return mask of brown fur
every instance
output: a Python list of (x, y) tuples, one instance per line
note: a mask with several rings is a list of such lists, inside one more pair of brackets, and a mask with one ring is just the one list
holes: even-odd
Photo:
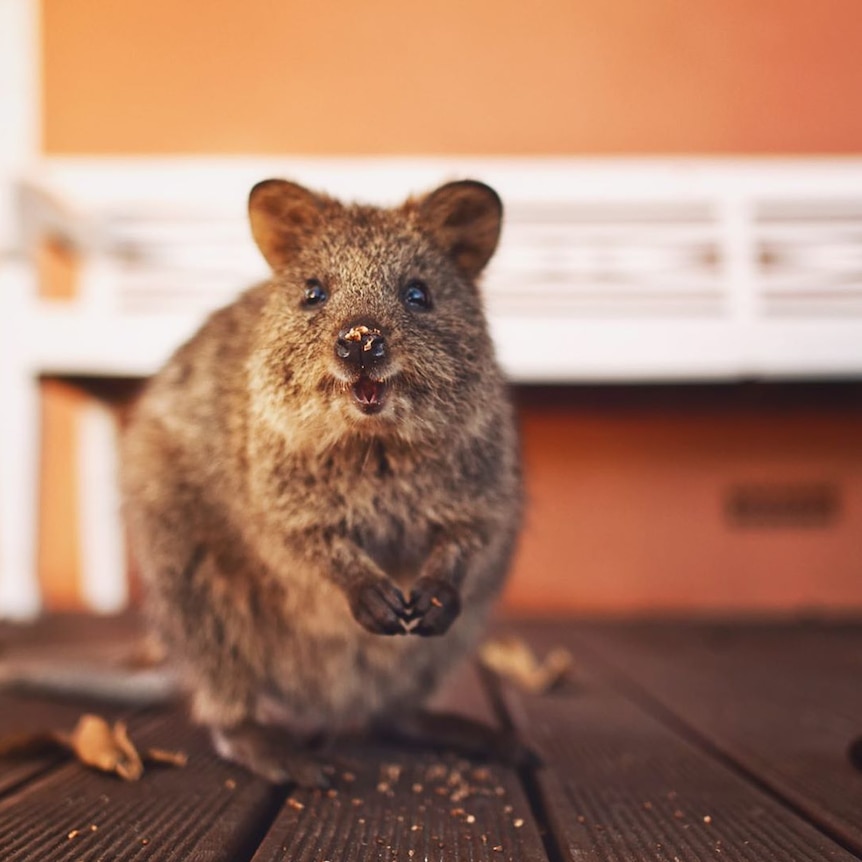
[[(494, 192), (477, 182), (452, 183), (393, 210), (343, 204), (274, 179), (257, 185), (250, 196), (251, 230), (275, 274), (212, 316), (148, 384), (123, 439), (123, 491), (132, 546), (147, 583), (153, 620), (182, 671), (197, 719), (213, 728), (223, 753), (273, 777), (259, 746), (235, 743), (241, 729), (275, 724), (301, 740), (306, 734), (346, 730), (420, 705), (446, 671), (474, 645), (508, 568), (520, 520), (521, 486), (512, 410), (494, 357), (475, 280), (496, 247), (502, 209)], [(335, 355), (338, 333), (365, 322), (385, 337), (386, 357), (362, 372)], [(352, 388), (363, 375), (384, 391), (382, 407), (370, 414), (359, 407)], [(405, 305), (402, 292), (413, 279), (429, 286), (433, 305), (428, 310)], [(309, 307), (302, 303), (309, 283), (328, 291), (327, 301)]]

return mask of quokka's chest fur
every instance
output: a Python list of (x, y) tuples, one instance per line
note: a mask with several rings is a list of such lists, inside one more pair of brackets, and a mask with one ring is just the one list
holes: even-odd
[[(357, 440), (346, 443), (342, 448), (311, 456), (285, 452), (271, 460), (270, 467), (251, 491), (264, 514), (268, 539), (283, 546), (287, 555), (302, 556), (304, 538), (308, 529), (319, 530), (357, 545), (395, 581), (404, 587), (414, 580), (438, 535), (459, 522), (475, 523), (486, 515), (479, 490), (472, 487), (461, 470), (458, 459), (433, 457), (418, 459), (402, 448), (375, 440)], [(451, 489), (441, 496), (441, 484)], [(320, 560), (321, 565), (329, 565), (329, 560)]]

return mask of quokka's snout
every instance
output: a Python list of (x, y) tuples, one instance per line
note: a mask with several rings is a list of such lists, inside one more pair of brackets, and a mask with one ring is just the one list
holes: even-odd
[(336, 339), (335, 350), (337, 357), (345, 363), (350, 369), (360, 371), (372, 371), (376, 368), (380, 367), (387, 356), (388, 351), (385, 336), (380, 326), (374, 320), (362, 320), (353, 322), (348, 326), (341, 329)]

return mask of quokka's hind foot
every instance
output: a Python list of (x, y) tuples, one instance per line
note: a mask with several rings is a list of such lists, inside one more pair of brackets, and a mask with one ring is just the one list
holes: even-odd
[(520, 738), (514, 730), (493, 727), (480, 721), (453, 713), (418, 710), (391, 720), (378, 723), (373, 729), (374, 735), (383, 740), (417, 747), (451, 751), (469, 758), (478, 758), (513, 767), (534, 766), (539, 764), (539, 758)]
[(211, 728), (211, 735), (215, 749), (220, 756), (243, 767), (274, 784), (294, 784), (306, 788), (327, 788), (329, 783), (315, 752), (303, 746), (290, 734), (279, 729), (247, 722), (231, 728)]

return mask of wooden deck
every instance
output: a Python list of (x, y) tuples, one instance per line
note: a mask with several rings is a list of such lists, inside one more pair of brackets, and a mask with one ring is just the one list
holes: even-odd
[[(96, 703), (60, 702), (21, 693), (0, 695), (0, 733), (43, 727), (71, 727), (84, 709), (127, 718), (134, 740), (188, 752), (187, 767), (150, 769), (133, 784), (49, 757), (0, 764), (0, 861), (197, 860), (233, 862), (283, 860), (495, 860), (615, 860), (777, 860), (862, 860), (862, 764), (852, 765), (847, 747), (862, 734), (862, 623), (810, 621), (791, 624), (510, 622), (498, 628), (525, 636), (540, 654), (553, 646), (568, 646), (577, 663), (571, 680), (555, 693), (531, 696), (468, 668), (443, 699), (472, 716), (519, 728), (544, 763), (518, 772), (498, 765), (467, 762), (453, 754), (360, 744), (333, 752), (337, 763), (329, 792), (274, 788), (213, 756), (203, 735), (188, 725), (179, 707), (131, 711)], [(82, 625), (68, 623), (26, 632), (0, 628), (0, 643), (7, 651), (70, 638)], [(83, 626), (90, 635), (111, 630), (111, 624), (96, 621)]]

